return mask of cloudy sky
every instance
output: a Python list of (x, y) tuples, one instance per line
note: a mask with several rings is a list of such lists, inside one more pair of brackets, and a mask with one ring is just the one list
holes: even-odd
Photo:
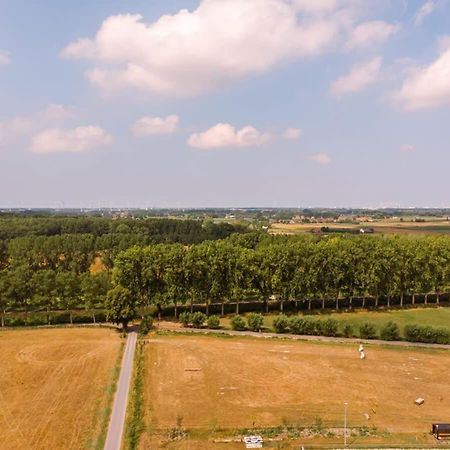
[(339, 206), (450, 206), (450, 0), (110, 0), (106, 1), (2, 0), (0, 7), (0, 207), (64, 207)]

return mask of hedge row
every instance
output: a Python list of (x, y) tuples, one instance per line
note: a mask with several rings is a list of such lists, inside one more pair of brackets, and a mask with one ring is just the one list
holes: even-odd
[(415, 342), (429, 343), (444, 344), (450, 344), (450, 330), (446, 328), (438, 327), (415, 325), (406, 325), (404, 332), (406, 341)]
[[(273, 327), (276, 333), (290, 333), (302, 335), (340, 336), (351, 337), (359, 337), (363, 339), (380, 339), (388, 341), (396, 341), (401, 340), (399, 327), (395, 322), (390, 321), (385, 324), (378, 333), (375, 325), (371, 323), (367, 322), (360, 325), (358, 336), (355, 336), (353, 329), (349, 324), (345, 325), (340, 333), (339, 330), (339, 322), (335, 319), (331, 318), (324, 320), (294, 316), (290, 318), (284, 315), (280, 315), (273, 320)], [(407, 325), (404, 329), (404, 335), (406, 340), (412, 342), (416, 342), (440, 344), (450, 344), (450, 330), (446, 328), (438, 327), (415, 325)]]

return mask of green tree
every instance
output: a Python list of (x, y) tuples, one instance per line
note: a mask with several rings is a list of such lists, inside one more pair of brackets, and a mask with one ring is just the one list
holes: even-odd
[(128, 289), (119, 285), (116, 286), (108, 292), (106, 300), (106, 305), (107, 318), (114, 323), (122, 325), (122, 329), (126, 329), (130, 321), (136, 317), (137, 302), (132, 294)]

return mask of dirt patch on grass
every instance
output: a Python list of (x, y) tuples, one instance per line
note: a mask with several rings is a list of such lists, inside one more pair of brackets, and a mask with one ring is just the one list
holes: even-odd
[(73, 329), (13, 330), (0, 332), (0, 353), (2, 357), (2, 368), (0, 372), (0, 427), (2, 431), (1, 449), (71, 449), (86, 448), (88, 442), (93, 442), (100, 429), (101, 410), (106, 407), (107, 391), (113, 377), (114, 367), (118, 359), (121, 343), (117, 334), (113, 330), (97, 329)]
[[(317, 427), (317, 422), (324, 428), (342, 427), (344, 402), (348, 402), (348, 422), (350, 427), (376, 429), (378, 436), (369, 438), (373, 442), (429, 442), (429, 429), (433, 421), (446, 421), (450, 407), (450, 381), (447, 375), (450, 368), (450, 354), (445, 351), (376, 348), (369, 346), (366, 360), (360, 361), (356, 345), (339, 345), (232, 338), (228, 339), (204, 336), (160, 336), (151, 338), (146, 347), (145, 412), (146, 432), (141, 441), (141, 448), (158, 448), (158, 440), (169, 430), (180, 427), (211, 440), (218, 430), (233, 435), (240, 429), (276, 427), (285, 424), (301, 427)], [(177, 444), (169, 442), (167, 448), (189, 448), (187, 439)], [(425, 398), (425, 404), (419, 407), (413, 404), (418, 396)], [(369, 442), (362, 437), (354, 438), (354, 442)], [(323, 442), (321, 437), (307, 442)], [(194, 448), (205, 448), (199, 444)]]

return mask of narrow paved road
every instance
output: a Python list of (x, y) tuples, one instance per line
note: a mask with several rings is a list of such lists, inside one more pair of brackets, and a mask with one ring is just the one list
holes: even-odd
[(120, 450), (121, 446), (128, 400), (128, 395), (131, 379), (135, 351), (137, 339), (137, 333), (133, 331), (128, 334), (127, 341), (122, 362), (120, 375), (114, 400), (112, 412), (107, 436), (104, 449), (107, 450)]

